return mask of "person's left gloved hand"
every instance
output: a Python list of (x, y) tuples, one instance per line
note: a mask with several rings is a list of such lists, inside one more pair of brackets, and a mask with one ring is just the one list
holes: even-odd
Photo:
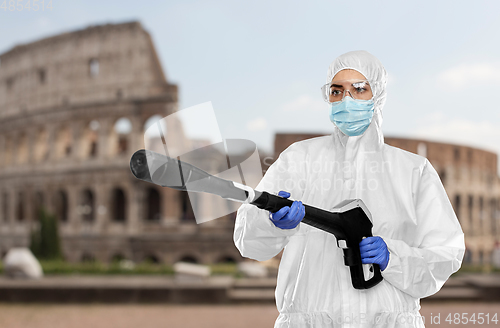
[(382, 238), (378, 236), (368, 237), (364, 239), (359, 243), (362, 262), (364, 264), (370, 263), (374, 263), (379, 264), (380, 268), (382, 271), (387, 267), (389, 260), (389, 252), (386, 244)]
[[(283, 207), (275, 213), (270, 213), (269, 217), (273, 224), (277, 227), (283, 229), (293, 229), (301, 222), (305, 215), (305, 208), (301, 201), (294, 201), (291, 206), (287, 206)], [(278, 196), (285, 198), (291, 197), (289, 192), (283, 191), (278, 192)]]

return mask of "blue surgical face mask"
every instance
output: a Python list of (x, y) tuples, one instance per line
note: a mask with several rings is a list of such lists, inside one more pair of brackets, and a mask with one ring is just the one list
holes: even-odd
[(330, 104), (330, 120), (345, 134), (349, 136), (358, 136), (364, 133), (370, 124), (373, 116), (374, 108), (374, 103), (373, 99), (369, 100), (353, 100), (351, 97), (347, 96), (342, 101), (333, 103)]

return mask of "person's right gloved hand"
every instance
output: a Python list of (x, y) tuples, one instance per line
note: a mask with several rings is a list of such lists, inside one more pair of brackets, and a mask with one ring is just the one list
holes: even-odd
[[(270, 219), (276, 227), (283, 229), (293, 229), (301, 222), (305, 215), (305, 208), (301, 201), (294, 201), (290, 207), (286, 206), (282, 208), (278, 211), (274, 213), (270, 213)], [(287, 198), (291, 195), (285, 191), (281, 191), (277, 194), (282, 197)]]

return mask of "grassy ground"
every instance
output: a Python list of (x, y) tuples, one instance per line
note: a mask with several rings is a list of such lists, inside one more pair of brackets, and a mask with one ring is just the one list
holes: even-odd
[[(117, 262), (109, 264), (97, 262), (92, 262), (72, 263), (61, 261), (53, 261), (41, 260), (40, 263), (42, 267), (44, 275), (87, 274), (104, 275), (108, 274), (139, 275), (143, 274), (152, 275), (173, 275), (174, 271), (173, 266), (170, 265), (158, 264), (147, 262), (135, 264), (133, 268), (126, 267)], [(211, 273), (213, 275), (232, 275), (239, 278), (241, 275), (237, 270), (236, 264), (232, 264), (216, 264), (210, 265)], [(0, 261), (0, 273), (3, 273), (3, 266)]]
[[(117, 262), (109, 264), (97, 262), (92, 262), (72, 263), (61, 261), (53, 261), (41, 260), (40, 263), (45, 275), (85, 274), (90, 274), (103, 275), (110, 274), (139, 275), (143, 274), (152, 275), (174, 275), (173, 266), (169, 265), (146, 262), (135, 264), (134, 268), (128, 268)], [(231, 275), (235, 277), (242, 277), (241, 273), (239, 273), (235, 264), (227, 263), (229, 264), (214, 264), (210, 265), (212, 275)], [(500, 268), (496, 268), (489, 266), (476, 266), (468, 264), (463, 264), (460, 270), (454, 274), (454, 276), (466, 273), (500, 273)], [(0, 260), (0, 273), (3, 273), (3, 266)]]

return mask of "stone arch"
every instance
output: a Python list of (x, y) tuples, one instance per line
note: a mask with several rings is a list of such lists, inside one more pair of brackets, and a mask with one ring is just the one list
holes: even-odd
[(490, 201), (490, 214), (489, 218), (490, 220), (490, 224), (491, 234), (494, 236), (496, 236), (497, 232), (496, 221), (496, 206), (497, 208), (496, 200), (495, 198), (491, 198)]
[(10, 136), (6, 136), (5, 139), (4, 153), (2, 157), (3, 157), (4, 165), (5, 166), (7, 167), (13, 164), (13, 157), (14, 151), (13, 138)]
[(160, 257), (153, 253), (149, 253), (145, 255), (143, 259), (143, 262), (149, 262), (155, 264), (160, 264), (161, 262)]
[(113, 263), (119, 262), (123, 260), (126, 260), (126, 257), (121, 252), (117, 252), (112, 255), (110, 259), (110, 262)]
[(42, 191), (38, 191), (34, 193), (33, 207), (33, 211), (32, 216), (33, 214), (33, 221), (36, 221), (40, 219), (40, 211), (43, 209), (44, 205), (44, 195)]
[[(497, 198), (496, 202), (495, 219), (495, 223), (497, 233), (499, 233), (500, 231), (500, 198)], [(495, 235), (496, 237), (496, 234)]]
[(193, 263), (195, 264), (199, 263), (199, 261), (197, 257), (191, 254), (188, 254), (181, 256), (178, 261), (181, 262)]
[[(159, 114), (155, 114), (147, 118), (142, 125), (143, 131), (142, 135), (144, 139), (145, 148), (154, 151), (161, 153), (164, 153), (163, 142), (162, 143), (160, 132), (155, 124), (163, 118)], [(162, 124), (162, 133), (166, 135), (166, 127)]]
[(68, 221), (68, 199), (66, 191), (62, 190), (58, 190), (55, 195), (54, 198), (54, 207), (56, 216), (59, 221), (66, 222)]
[(146, 220), (149, 221), (159, 221), (161, 216), (161, 199), (159, 191), (155, 188), (153, 187), (149, 187), (146, 192), (146, 203), (147, 213)]
[(83, 130), (82, 141), (81, 154), (83, 158), (90, 158), (98, 156), (98, 132), (100, 128), (100, 124), (98, 120), (90, 120), (85, 126)]
[(99, 59), (94, 57), (89, 59), (88, 66), (89, 70), (88, 70), (90, 78), (91, 77), (97, 77), (99, 74), (100, 67), (99, 66)]
[(142, 124), (144, 134), (147, 130), (148, 130), (148, 128), (155, 124), (155, 123), (163, 118), (160, 114), (152, 114), (144, 120)]
[(237, 262), (234, 256), (230, 255), (222, 255), (224, 256), (220, 256), (216, 263), (235, 263)]
[(460, 222), (461, 220), (461, 198), (460, 194), (456, 194), (454, 198), (454, 202), (453, 203), (455, 212), (457, 217)]
[(130, 119), (126, 117), (120, 117), (114, 122), (112, 127), (109, 132), (109, 140), (111, 147), (110, 151), (112, 156), (120, 155), (124, 155), (128, 153), (130, 149), (130, 139), (132, 128), (132, 123)]
[(4, 222), (8, 222), (9, 220), (9, 199), (9, 195), (7, 192), (3, 192), (2, 197), (2, 221)]
[(26, 133), (22, 132), (20, 136), (19, 135), (18, 143), (16, 147), (17, 153), (17, 158), (16, 163), (21, 164), (25, 164), (28, 162), (29, 158), (29, 150), (28, 137)]
[(81, 256), (81, 262), (95, 262), (96, 259), (93, 253), (88, 251), (84, 251)]
[(64, 158), (70, 156), (72, 148), (72, 137), (70, 128), (67, 124), (58, 129), (56, 134), (55, 149), (55, 158), (58, 159)]
[(181, 222), (196, 222), (194, 213), (193, 208), (191, 204), (191, 200), (188, 193), (186, 192), (180, 192), (179, 195), (181, 207)]
[(112, 191), (112, 220), (116, 222), (125, 222), (127, 218), (125, 217), (127, 216), (126, 209), (126, 197), (125, 193), (123, 189), (119, 187), (115, 187)]
[(480, 251), (479, 249), (478, 255), (478, 259), (477, 263), (480, 265), (486, 264), (485, 263), (485, 251), (481, 249)]
[(24, 197), (24, 193), (23, 191), (19, 191), (16, 203), (16, 213), (15, 217), (17, 222), (20, 222), (24, 221), (24, 214), (25, 216), (24, 210), (25, 202)]
[(473, 263), (472, 262), (472, 254), (471, 249), (470, 251), (467, 247), (464, 254), (463, 262), (469, 264)]
[(34, 150), (34, 159), (37, 164), (46, 160), (48, 155), (48, 133), (46, 129), (42, 127), (42, 128), (38, 129), (35, 134), (36, 136)]
[(94, 222), (95, 218), (95, 200), (94, 193), (88, 188), (81, 191), (80, 200), (79, 210), (79, 214), (81, 215), (83, 221), (90, 222)]
[(468, 204), (467, 209), (468, 211), (467, 220), (469, 224), (469, 231), (470, 235), (474, 235), (473, 217), (473, 213), (474, 199), (473, 195), (469, 194), (468, 197)]
[(446, 183), (446, 177), (447, 179), (446, 170), (445, 168), (441, 168), (438, 173), (440, 179), (443, 185)]

